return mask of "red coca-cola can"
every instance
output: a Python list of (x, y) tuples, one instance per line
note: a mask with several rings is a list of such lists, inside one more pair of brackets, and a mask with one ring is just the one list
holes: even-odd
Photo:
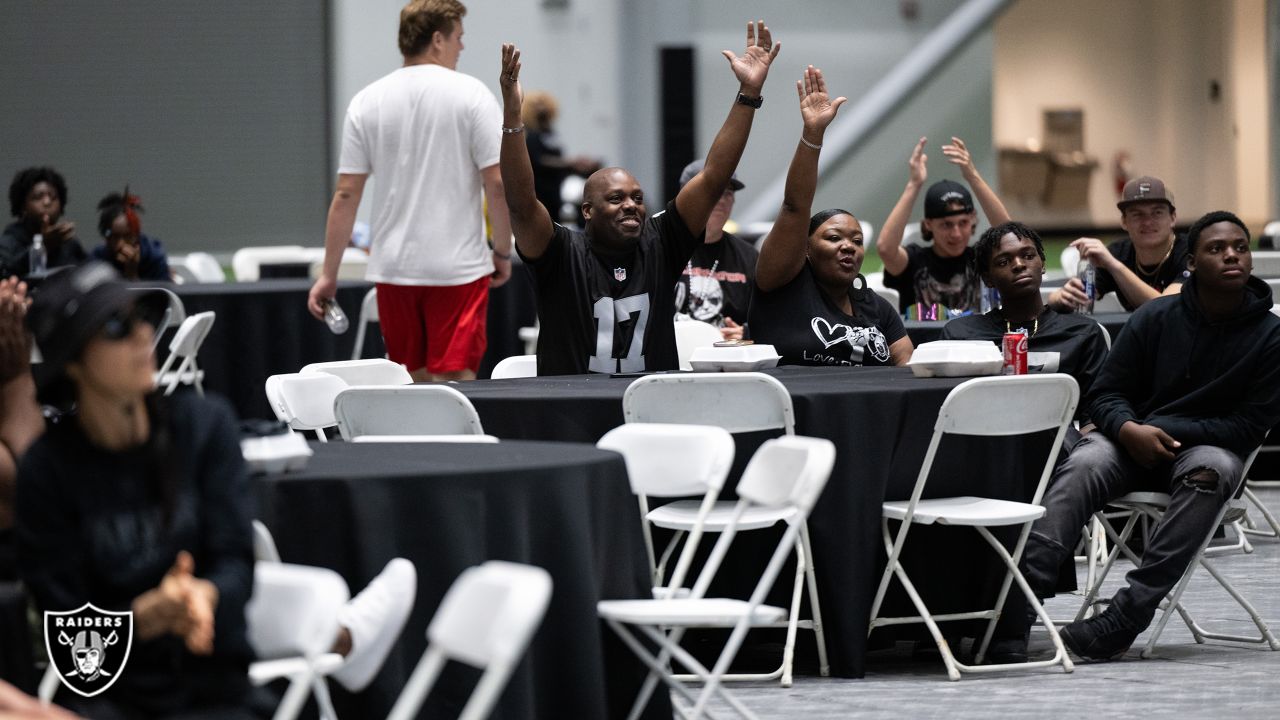
[(1028, 373), (1028, 335), (1024, 332), (1010, 332), (1003, 335), (1003, 362), (1002, 375), (1022, 375)]

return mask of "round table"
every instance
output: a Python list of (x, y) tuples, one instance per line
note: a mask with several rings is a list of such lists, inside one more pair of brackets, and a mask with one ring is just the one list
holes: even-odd
[[(343, 575), (355, 595), (392, 557), (405, 557), (416, 563), (419, 585), (414, 609), (401, 637), (372, 688), (354, 697), (332, 685), (340, 717), (381, 717), (387, 713), (426, 646), (425, 629), (446, 590), (463, 569), (494, 558), (544, 567), (554, 579), (552, 601), (523, 662), (502, 697), (494, 718), (613, 717), (625, 715), (645, 674), (638, 660), (597, 620), (595, 606), (600, 599), (646, 597), (651, 592), (635, 497), (630, 492), (622, 457), (589, 445), (537, 442), (503, 442), (498, 444), (408, 443), (343, 443), (311, 444), (315, 453), (304, 472), (258, 477), (255, 484), (263, 521), (271, 528), (284, 562), (330, 567)], [(451, 666), (428, 699), (428, 709), (462, 704), (479, 674)], [(671, 718), (667, 695), (658, 692), (647, 716)]]
[[(836, 368), (782, 367), (766, 371), (786, 386), (793, 400), (797, 434), (829, 438), (839, 448), (831, 479), (809, 518), (832, 673), (855, 678), (863, 675), (870, 607), (885, 559), (880, 533), (882, 501), (908, 499), (917, 477), (941, 405), (951, 389), (968, 378), (916, 378), (907, 368)], [(481, 381), (453, 385), (470, 399), (479, 412), (485, 431), (500, 438), (593, 441), (623, 422), (622, 395), (633, 379), (592, 375)], [(942, 443), (926, 496), (979, 495), (1028, 501), (1036, 483), (1053, 434), (1045, 433), (1029, 438), (949, 438)], [(985, 565), (989, 551), (976, 539), (923, 529), (913, 530), (908, 565), (921, 556), (937, 570), (911, 573), (936, 614), (964, 608), (993, 591), (986, 572), (973, 566), (975, 553)], [(733, 478), (741, 471), (761, 437), (739, 438)], [(798, 653), (813, 647), (806, 637), (796, 644)], [(906, 603), (905, 595), (890, 594), (889, 603)], [(775, 585), (775, 598), (785, 583)]]

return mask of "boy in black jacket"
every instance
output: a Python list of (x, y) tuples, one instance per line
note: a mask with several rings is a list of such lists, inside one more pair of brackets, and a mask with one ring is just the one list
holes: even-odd
[(1188, 231), (1191, 275), (1178, 296), (1158, 298), (1140, 307), (1117, 340), (1090, 395), (1090, 415), (1099, 429), (1085, 436), (1057, 470), (1045, 497), (1046, 515), (1034, 524), (1025, 555), (1026, 577), (1036, 592), (1051, 596), (1057, 572), (1090, 515), (1115, 498), (1134, 490), (1154, 490), (1171, 494), (1168, 510), (1148, 543), (1140, 565), (1130, 572), (1104, 613), (1063, 627), (1060, 634), (1068, 649), (1087, 660), (1119, 658), (1150, 623), (1160, 602), (1179, 580), (1242, 478), (1242, 460), (1280, 419), (1280, 319), (1271, 314), (1272, 294), (1265, 282), (1251, 277), (1250, 233), (1233, 213), (1218, 211), (1201, 217)]

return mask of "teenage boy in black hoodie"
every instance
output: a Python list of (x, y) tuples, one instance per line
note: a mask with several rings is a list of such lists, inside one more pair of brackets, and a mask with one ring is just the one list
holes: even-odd
[(1055, 473), (1045, 497), (1046, 515), (1034, 524), (1025, 555), (1025, 577), (1039, 594), (1051, 596), (1057, 573), (1089, 516), (1117, 497), (1136, 490), (1168, 491), (1172, 500), (1137, 566), (1102, 614), (1060, 629), (1065, 646), (1080, 658), (1104, 661), (1121, 656), (1151, 621), (1161, 600), (1175, 586), (1242, 478), (1242, 460), (1280, 419), (1280, 319), (1271, 314), (1272, 294), (1266, 283), (1251, 276), (1250, 235), (1241, 220), (1231, 213), (1219, 211), (1202, 216), (1188, 231), (1191, 275), (1179, 295), (1152, 299), (1133, 315), (1118, 338), (1090, 395), (1090, 415), (1098, 429), (1084, 437)]

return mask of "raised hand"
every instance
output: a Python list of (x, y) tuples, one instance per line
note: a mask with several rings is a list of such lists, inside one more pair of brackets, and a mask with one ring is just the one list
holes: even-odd
[(728, 50), (722, 51), (735, 75), (744, 88), (758, 95), (766, 79), (770, 64), (780, 51), (780, 43), (773, 43), (771, 33), (762, 19), (754, 22), (748, 21), (746, 48), (743, 55), (739, 56)]
[(840, 106), (847, 102), (847, 98), (842, 96), (830, 101), (825, 81), (821, 70), (809, 65), (802, 80), (797, 81), (796, 87), (800, 100), (800, 109), (805, 129), (821, 133), (834, 119)]
[(29, 302), (26, 295), (27, 287), (25, 282), (20, 282), (15, 276), (0, 282), (0, 383), (6, 382), (21, 374), (29, 372), (30, 351), (25, 327), (23, 321)]
[(504, 103), (504, 107), (508, 113), (513, 109), (518, 117), (523, 102), (523, 94), (519, 79), (521, 53), (514, 44), (503, 44), (501, 50), (501, 70), (499, 81)]
[(927, 155), (924, 154), (924, 149), (927, 141), (927, 137), (921, 137), (915, 146), (908, 161), (909, 167), (909, 182), (917, 186), (923, 186), (927, 178)]
[(977, 174), (977, 170), (972, 161), (971, 155), (964, 143), (960, 138), (952, 136), (951, 143), (942, 147), (942, 150), (948, 161), (960, 167), (963, 176), (968, 179)]

